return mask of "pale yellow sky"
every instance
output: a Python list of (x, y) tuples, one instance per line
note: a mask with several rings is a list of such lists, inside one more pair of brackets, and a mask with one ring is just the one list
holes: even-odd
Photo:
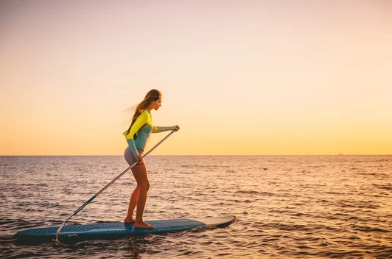
[[(251, 1), (244, 0), (178, 1), (50, 1), (0, 1), (0, 155), (121, 155), (127, 144), (121, 133), (127, 128), (128, 115), (122, 111), (141, 101), (149, 89), (155, 88), (163, 92), (163, 107), (157, 112), (153, 111), (154, 124), (164, 126), (179, 124), (182, 128), (155, 151), (154, 155), (225, 155), (392, 154), (392, 4), (388, 1)], [(150, 148), (168, 133), (152, 134)]]

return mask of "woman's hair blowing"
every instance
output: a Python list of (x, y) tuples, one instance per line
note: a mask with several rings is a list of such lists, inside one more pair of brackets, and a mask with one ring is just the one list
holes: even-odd
[(127, 135), (129, 133), (132, 126), (140, 114), (147, 109), (147, 107), (152, 103), (150, 102), (156, 101), (161, 98), (162, 95), (161, 92), (155, 89), (151, 89), (146, 95), (143, 101), (138, 104), (135, 109), (134, 115), (133, 116), (132, 121), (129, 127), (124, 133), (124, 135)]

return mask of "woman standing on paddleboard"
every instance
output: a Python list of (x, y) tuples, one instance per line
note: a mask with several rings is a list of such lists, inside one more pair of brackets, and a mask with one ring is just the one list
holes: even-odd
[[(150, 185), (147, 170), (142, 157), (143, 152), (147, 145), (151, 132), (156, 133), (173, 130), (179, 131), (179, 126), (165, 127), (153, 126), (151, 112), (151, 110), (157, 110), (160, 108), (162, 100), (162, 95), (160, 91), (154, 89), (149, 91), (142, 102), (137, 105), (131, 124), (128, 129), (124, 134), (128, 144), (127, 148), (125, 149), (124, 156), (130, 166), (136, 162), (138, 163), (131, 168), (133, 174), (136, 180), (137, 185), (131, 196), (127, 215), (124, 221), (126, 223), (130, 223), (134, 222), (134, 228), (153, 228), (155, 227), (143, 221), (143, 215), (147, 197), (147, 193), (149, 189)], [(133, 219), (133, 213), (136, 206), (137, 206), (136, 219)]]

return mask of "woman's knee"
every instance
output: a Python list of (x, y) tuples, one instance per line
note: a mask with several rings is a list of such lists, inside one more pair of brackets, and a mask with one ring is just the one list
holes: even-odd
[(150, 187), (150, 184), (148, 180), (147, 182), (140, 184), (140, 186), (141, 190), (146, 191), (148, 191)]
[(138, 184), (134, 190), (134, 193), (139, 193), (140, 191), (140, 187)]

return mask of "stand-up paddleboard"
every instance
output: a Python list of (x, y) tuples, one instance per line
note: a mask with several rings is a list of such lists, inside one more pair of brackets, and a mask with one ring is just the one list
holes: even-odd
[[(153, 229), (144, 229), (134, 228), (134, 223), (127, 224), (118, 222), (112, 223), (99, 223), (83, 225), (68, 225), (63, 227), (59, 237), (60, 241), (79, 241), (91, 239), (114, 239), (132, 236), (136, 236), (150, 234), (166, 233), (194, 229), (192, 228), (211, 227), (224, 227), (229, 225), (235, 221), (236, 217), (234, 216), (230, 216), (226, 217), (209, 217), (205, 218), (183, 219), (159, 220), (145, 221), (150, 224), (156, 227)], [(56, 232), (59, 227), (50, 227), (48, 228), (39, 228), (20, 231), (16, 234), (16, 241), (20, 243), (38, 243), (48, 241), (55, 239)]]

